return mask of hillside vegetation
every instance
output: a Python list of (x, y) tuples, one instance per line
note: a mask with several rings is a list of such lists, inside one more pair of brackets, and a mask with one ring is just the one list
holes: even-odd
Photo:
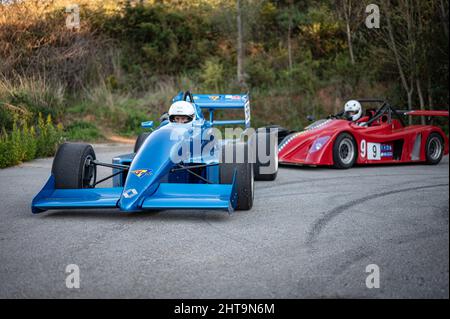
[[(251, 92), (253, 126), (278, 124), (298, 130), (306, 124), (306, 115), (324, 116), (342, 108), (345, 100), (355, 97), (385, 97), (400, 108), (448, 109), (448, 0), (419, 0), (377, 1), (380, 11), (380, 27), (369, 29), (365, 23), (367, 17), (366, 8), (372, 1), (340, 0), (313, 1), (273, 0), (110, 1), (78, 0), (80, 27), (67, 25), (73, 15), (66, 8), (75, 1), (49, 0), (0, 1), (0, 142), (0, 150), (5, 149), (5, 141), (18, 132), (25, 136), (33, 127), (36, 136), (40, 136), (39, 118), (51, 117), (54, 130), (60, 134), (52, 148), (61, 140), (101, 140), (113, 134), (135, 137), (140, 131), (140, 121), (158, 118), (169, 106), (170, 100), (178, 91), (189, 89), (195, 92)], [(27, 155), (10, 162), (14, 164), (31, 157)], [(242, 22), (239, 31), (237, 20), (239, 14)], [(243, 48), (240, 56), (237, 50), (240, 42)], [(50, 154), (36, 152), (35, 156)], [(236, 69), (239, 61), (242, 69)]]

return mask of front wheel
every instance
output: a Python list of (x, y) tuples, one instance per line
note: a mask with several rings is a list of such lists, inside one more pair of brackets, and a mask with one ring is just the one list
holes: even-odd
[(91, 145), (80, 143), (63, 143), (58, 149), (54, 158), (52, 168), (52, 174), (55, 179), (55, 189), (71, 189), (90, 188), (95, 186), (96, 176), (96, 166), (90, 163), (97, 158)]
[(431, 133), (428, 138), (426, 144), (425, 148), (426, 156), (426, 163), (432, 165), (437, 165), (441, 160), (443, 156), (444, 150), (444, 144), (443, 139), (441, 135), (437, 133)]
[(346, 169), (351, 168), (355, 164), (357, 157), (357, 148), (356, 143), (354, 139), (350, 134), (346, 133), (341, 133), (336, 139), (333, 145), (333, 153), (334, 167), (340, 169)]

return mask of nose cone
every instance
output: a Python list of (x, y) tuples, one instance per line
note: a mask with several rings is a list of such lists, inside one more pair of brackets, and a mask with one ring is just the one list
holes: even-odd
[(280, 162), (282, 162), (289, 161), (292, 154), (292, 153), (296, 151), (304, 145), (310, 138), (311, 134), (307, 131), (303, 131), (296, 133), (292, 134), (285, 139), (279, 146), (279, 158)]
[(182, 144), (186, 137), (188, 132), (187, 128), (174, 128), (169, 125), (153, 132), (146, 140), (137, 153), (131, 165), (124, 187), (122, 195), (118, 203), (119, 208), (123, 211), (139, 211), (145, 198), (152, 195), (158, 188), (161, 178), (165, 176), (176, 163), (178, 154)]

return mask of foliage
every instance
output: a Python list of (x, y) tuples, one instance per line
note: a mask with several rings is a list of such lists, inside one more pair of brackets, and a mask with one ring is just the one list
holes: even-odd
[(213, 59), (209, 59), (204, 62), (201, 67), (201, 72), (200, 70), (199, 78), (202, 83), (204, 89), (217, 92), (221, 91), (223, 87), (224, 70), (223, 66), (217, 58)]
[(65, 128), (64, 135), (67, 140), (74, 141), (93, 141), (98, 140), (103, 138), (103, 136), (100, 132), (97, 126), (92, 123), (84, 121), (75, 121)]
[(52, 156), (55, 152), (57, 147), (62, 141), (62, 127), (53, 125), (50, 114), (45, 120), (40, 113), (38, 119), (38, 124), (30, 127), (26, 121), (18, 121), (17, 118), (13, 121), (12, 129), (9, 133), (3, 128), (0, 134), (0, 168), (16, 165), (22, 162), (30, 160), (39, 157), (45, 157)]
[[(236, 2), (227, 0), (145, 1), (79, 0), (81, 24), (79, 29), (69, 31), (65, 25), (65, 6), (73, 2), (68, 0), (18, 1), (0, 5), (0, 126), (3, 130), (2, 139), (11, 143), (23, 134), (40, 136), (39, 112), (44, 119), (49, 115), (58, 123), (66, 124), (64, 136), (70, 140), (96, 140), (108, 137), (107, 132), (130, 136), (140, 133), (140, 121), (155, 120), (169, 107), (171, 97), (180, 91), (189, 89), (196, 92), (239, 92), (240, 88), (237, 82), (236, 21)], [(379, 4), (382, 14), (380, 30), (365, 28), (365, 6), (372, 1), (345, 0), (346, 4), (353, 3), (350, 21), (354, 61), (350, 57), (343, 0), (314, 1), (310, 0), (241, 0), (242, 9), (244, 48), (244, 77), (252, 98), (252, 125), (278, 124), (297, 130), (307, 124), (305, 116), (312, 113), (318, 117), (340, 110), (346, 99), (356, 97), (383, 97), (402, 108), (408, 103), (386, 29), (386, 18), (388, 13), (393, 25), (393, 36), (399, 45), (400, 60), (406, 73), (412, 77), (412, 104), (418, 108), (420, 102), (416, 81), (420, 82), (425, 108), (448, 109), (449, 102), (448, 79), (448, 0), (381, 0)], [(28, 156), (14, 150), (15, 158), (28, 158), (33, 152), (31, 146)], [(36, 143), (36, 153), (42, 152), (45, 145)]]

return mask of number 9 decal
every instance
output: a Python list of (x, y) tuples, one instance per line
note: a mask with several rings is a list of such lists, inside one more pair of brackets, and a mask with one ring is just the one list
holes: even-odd
[(365, 158), (366, 156), (366, 141), (363, 139), (360, 144), (360, 152), (361, 158)]

